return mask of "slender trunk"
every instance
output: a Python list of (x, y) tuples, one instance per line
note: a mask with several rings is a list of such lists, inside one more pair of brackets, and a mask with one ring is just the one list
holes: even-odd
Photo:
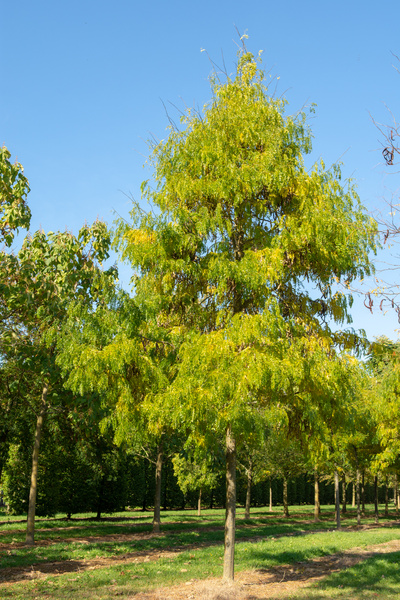
[(336, 522), (336, 526), (338, 530), (341, 529), (340, 514), (340, 500), (339, 479), (339, 474), (336, 468), (334, 473), (335, 495), (335, 504)]
[(99, 520), (101, 519), (101, 516), (103, 504), (104, 491), (105, 481), (105, 475), (103, 475), (100, 482), (99, 492), (97, 506), (97, 512), (96, 519)]
[(168, 481), (168, 463), (166, 463), (164, 470), (164, 493), (163, 508), (165, 512), (167, 509)]
[(314, 521), (317, 522), (321, 519), (319, 519), (320, 513), (320, 504), (319, 483), (319, 476), (317, 471), (315, 468), (314, 473)]
[(252, 474), (252, 466), (251, 461), (249, 467), (247, 474), (247, 487), (246, 494), (245, 515), (245, 519), (250, 519), (250, 510), (251, 496)]
[(270, 477), (269, 480), (269, 512), (272, 512), (273, 503), (272, 490), (272, 482)]
[(362, 474), (361, 493), (362, 513), (362, 517), (365, 518), (365, 473), (363, 469)]
[(226, 508), (225, 525), (224, 548), (224, 558), (223, 579), (232, 581), (234, 578), (234, 562), (235, 540), (236, 487), (236, 443), (229, 425), (226, 431)]
[(147, 460), (144, 460), (143, 466), (144, 472), (144, 481), (143, 492), (142, 511), (145, 512), (147, 504), (146, 500), (147, 492)]
[(31, 483), (30, 488), (27, 521), (26, 544), (29, 545), (34, 545), (35, 516), (37, 492), (38, 464), (39, 453), (41, 436), (46, 408), (46, 402), (48, 390), (48, 386), (47, 382), (44, 386), (42, 391), (41, 406), (40, 412), (37, 418), (34, 445), (32, 456), (32, 462)]
[(352, 508), (355, 508), (356, 504), (356, 486), (353, 480), (352, 485)]
[(343, 473), (342, 480), (342, 514), (346, 514), (347, 510), (347, 506), (346, 489), (346, 477), (345, 473)]
[[(400, 497), (398, 485), (397, 479), (396, 480), (396, 516), (398, 516), (398, 511), (400, 508)], [(397, 478), (397, 474), (396, 477)]]
[(163, 457), (163, 453), (162, 442), (159, 443), (157, 450), (156, 470), (155, 475), (155, 496), (154, 503), (153, 526), (153, 533), (160, 533), (160, 518), (161, 496), (161, 481), (162, 473)]
[(202, 491), (200, 487), (199, 491), (198, 502), (198, 506), (197, 515), (200, 516), (201, 516), (201, 505)]
[(356, 492), (357, 512), (357, 523), (359, 527), (361, 524), (361, 520), (360, 499), (360, 471), (358, 467), (357, 466), (356, 479)]
[(385, 484), (385, 517), (388, 517), (389, 515), (388, 505), (389, 503), (389, 491), (388, 482), (388, 478), (386, 475)]
[(379, 520), (378, 500), (378, 477), (379, 476), (375, 475), (374, 480), (374, 511), (375, 523), (378, 524)]
[(286, 477), (284, 477), (283, 482), (283, 499), (284, 513), (284, 517), (289, 517), (288, 500), (288, 481)]

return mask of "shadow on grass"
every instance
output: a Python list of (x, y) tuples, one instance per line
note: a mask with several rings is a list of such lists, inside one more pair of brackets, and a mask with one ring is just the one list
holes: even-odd
[[(368, 599), (383, 600), (400, 597), (400, 571), (399, 566), (400, 552), (395, 552), (367, 558), (361, 555), (355, 555), (351, 558), (359, 563), (328, 575), (321, 580), (304, 588), (293, 591), (293, 589), (288, 593), (282, 590), (278, 595), (268, 595), (268, 600), (364, 600)], [(313, 577), (324, 575), (318, 569), (320, 561), (315, 562), (315, 574), (310, 573), (307, 568), (302, 574), (301, 570), (287, 571), (284, 580), (287, 583), (295, 581), (304, 582)], [(271, 573), (267, 583), (282, 582), (282, 567)], [(329, 565), (334, 569), (341, 566), (333, 563)]]
[(328, 591), (334, 589), (342, 588), (349, 592), (357, 592), (361, 595), (368, 591), (380, 591), (385, 593), (390, 592), (400, 595), (400, 571), (399, 566), (400, 556), (400, 552), (395, 552), (389, 554), (371, 557), (360, 563), (350, 568), (338, 573), (333, 574), (318, 584), (317, 588), (321, 590)]

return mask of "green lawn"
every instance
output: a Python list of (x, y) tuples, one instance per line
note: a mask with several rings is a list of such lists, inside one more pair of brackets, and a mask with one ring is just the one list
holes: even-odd
[[(68, 561), (74, 571), (63, 574), (10, 585), (0, 585), (0, 599), (31, 600), (38, 598), (82, 600), (88, 598), (103, 600), (116, 597), (127, 598), (142, 590), (148, 590), (175, 583), (221, 576), (223, 551), (223, 510), (205, 511), (200, 518), (192, 511), (172, 511), (163, 513), (162, 535), (156, 536), (143, 535), (151, 531), (151, 513), (131, 512), (114, 515), (112, 520), (97, 521), (81, 514), (69, 522), (61, 518), (37, 520), (36, 546), (31, 548), (20, 545), (24, 540), (24, 523), (18, 519), (0, 515), (0, 542), (9, 544), (6, 550), (0, 549), (0, 570), (25, 566), (38, 571), (50, 563)], [(324, 507), (321, 523), (314, 523), (312, 507), (291, 508), (293, 518), (284, 519), (279, 508), (270, 513), (265, 509), (254, 509), (250, 520), (244, 521), (243, 511), (239, 509), (238, 520), (236, 558), (236, 571), (264, 569), (284, 564), (303, 563), (313, 558), (339, 553), (348, 549), (376, 544), (400, 538), (400, 524), (358, 531), (354, 529), (335, 530), (332, 507)], [(394, 552), (375, 559), (369, 559), (353, 568), (326, 578), (324, 582), (290, 597), (323, 599), (394, 598), (400, 591), (395, 566), (399, 556)], [(87, 569), (90, 560), (109, 560), (106, 566), (94, 569)], [(345, 528), (356, 524), (354, 511), (350, 511), (342, 523)], [(370, 511), (363, 524), (373, 524), (372, 507), (368, 507)], [(133, 534), (143, 534), (132, 538)]]

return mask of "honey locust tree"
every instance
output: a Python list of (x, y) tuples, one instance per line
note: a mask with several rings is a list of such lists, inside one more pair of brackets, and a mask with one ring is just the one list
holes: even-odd
[(137, 300), (115, 286), (110, 286), (103, 295), (101, 303), (91, 304), (78, 299), (70, 304), (67, 318), (57, 341), (57, 362), (60, 366), (67, 386), (77, 394), (84, 395), (93, 391), (99, 394), (104, 412), (103, 425), (107, 424), (112, 426), (117, 444), (124, 444), (134, 454), (146, 459), (155, 465), (155, 491), (153, 529), (156, 533), (160, 531), (161, 491), (162, 468), (166, 457), (176, 451), (174, 435), (168, 425), (162, 400), (162, 392), (169, 384), (173, 373), (175, 350), (173, 345), (148, 326), (146, 316)]
[(236, 483), (236, 445), (252, 426), (254, 414), (262, 404), (285, 402), (300, 405), (312, 396), (304, 391), (319, 360), (314, 360), (326, 343), (352, 343), (351, 335), (332, 333), (328, 322), (347, 323), (350, 299), (335, 290), (337, 281), (351, 281), (370, 272), (369, 252), (375, 248), (375, 224), (367, 217), (351, 184), (341, 185), (339, 166), (327, 171), (322, 161), (306, 170), (303, 157), (311, 151), (311, 136), (303, 113), (287, 117), (285, 100), (271, 97), (259, 58), (244, 50), (239, 55), (236, 72), (222, 81), (216, 76), (211, 80), (212, 98), (201, 113), (189, 108), (182, 118), (181, 129), (171, 127), (168, 137), (153, 147), (154, 180), (142, 185), (143, 198), (156, 210), (145, 213), (137, 204), (132, 211), (133, 224), (119, 222), (116, 244), (133, 267), (135, 288), (153, 329), (165, 330), (178, 349), (177, 375), (165, 396), (176, 424), (188, 421), (204, 440), (207, 432), (225, 436), (227, 491), (225, 537), (224, 578), (233, 579)]

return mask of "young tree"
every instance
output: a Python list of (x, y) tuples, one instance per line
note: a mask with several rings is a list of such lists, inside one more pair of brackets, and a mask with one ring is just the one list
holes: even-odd
[(169, 393), (171, 411), (176, 423), (186, 417), (200, 433), (203, 427), (225, 437), (227, 486), (224, 578), (233, 579), (236, 488), (236, 444), (250, 426), (254, 408), (281, 402), (290, 410), (297, 406), (299, 415), (311, 397), (311, 374), (326, 343), (352, 343), (350, 336), (331, 333), (327, 319), (343, 323), (347, 318), (348, 299), (334, 288), (339, 280), (349, 282), (371, 271), (368, 254), (375, 246), (375, 225), (363, 212), (353, 187), (341, 185), (339, 167), (327, 171), (322, 162), (309, 171), (304, 165), (303, 157), (312, 147), (304, 115), (285, 116), (286, 101), (271, 97), (258, 59), (244, 49), (239, 58), (236, 73), (222, 82), (215, 76), (212, 80), (212, 100), (200, 114), (190, 109), (182, 119), (183, 130), (171, 129), (167, 139), (154, 146), (153, 159), (155, 188), (144, 182), (143, 197), (158, 209), (160, 215), (146, 214), (137, 206), (132, 210), (133, 226), (120, 222), (116, 242), (136, 273), (135, 288), (143, 300), (152, 328), (166, 331), (171, 338), (178, 339), (179, 369)]
[(96, 290), (103, 275), (99, 264), (108, 256), (109, 236), (105, 223), (97, 222), (90, 227), (84, 226), (76, 237), (68, 232), (51, 232), (47, 235), (40, 231), (26, 237), (18, 255), (1, 253), (0, 283), (4, 311), (1, 325), (0, 354), (2, 361), (15, 362), (30, 378), (30, 398), (37, 397), (33, 411), (36, 415), (36, 424), (32, 457), (32, 471), (27, 530), (27, 544), (34, 544), (34, 527), (37, 486), (38, 462), (41, 434), (45, 417), (52, 402), (59, 402), (59, 392), (62, 385), (59, 368), (55, 365), (55, 344), (62, 322), (66, 317), (68, 304), (74, 299), (84, 297), (86, 302), (96, 302)]
[[(313, 333), (316, 339), (330, 336), (329, 327), (319, 319), (328, 315), (340, 321), (346, 317), (346, 300), (332, 286), (341, 277), (351, 279), (369, 269), (367, 252), (373, 246), (374, 226), (362, 213), (353, 190), (344, 191), (338, 180), (338, 171), (329, 174), (321, 165), (308, 174), (304, 168), (301, 153), (310, 150), (310, 140), (302, 118), (283, 118), (284, 102), (269, 98), (260, 69), (251, 54), (244, 53), (240, 58), (236, 77), (223, 84), (213, 83), (214, 98), (202, 116), (188, 112), (184, 131), (171, 131), (170, 137), (154, 149), (156, 190), (144, 185), (145, 196), (161, 209), (161, 217), (136, 215), (137, 230), (121, 225), (120, 244), (140, 275), (137, 285), (141, 292), (152, 290), (152, 305), (156, 304), (157, 324), (172, 330), (181, 327), (191, 332), (181, 350), (180, 386), (187, 399), (188, 385), (194, 393), (193, 369), (202, 400), (197, 407), (204, 412), (204, 398), (217, 409), (216, 417), (226, 434), (227, 478), (227, 517), (224, 576), (233, 578), (236, 439), (241, 433), (249, 405), (257, 401), (256, 388), (269, 397), (282, 393), (293, 396), (296, 371), (293, 364), (305, 350), (311, 353), (308, 336)], [(318, 287), (320, 298), (311, 298), (302, 286), (304, 279)], [(290, 374), (282, 374), (283, 348)]]

